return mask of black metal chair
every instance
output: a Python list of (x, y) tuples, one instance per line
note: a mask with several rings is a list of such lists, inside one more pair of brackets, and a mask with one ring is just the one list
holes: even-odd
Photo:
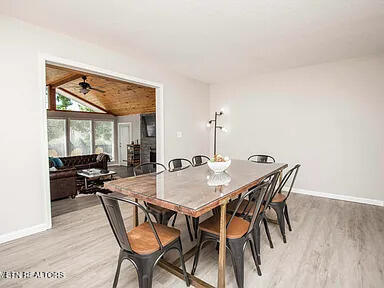
[[(236, 281), (239, 288), (244, 288), (244, 250), (249, 242), (254, 262), (259, 275), (261, 275), (261, 271), (257, 259), (254, 240), (254, 229), (256, 218), (260, 211), (262, 203), (267, 191), (268, 183), (261, 183), (252, 190), (248, 191), (242, 195), (236, 207), (232, 214), (226, 214), (227, 220), (226, 247), (230, 252), (232, 260)], [(195, 274), (199, 258), (201, 248), (204, 243), (209, 241), (220, 242), (220, 215), (216, 214), (199, 224), (200, 235), (192, 269), (191, 274)], [(246, 198), (249, 198), (257, 204), (244, 213), (244, 218), (236, 216), (236, 214), (242, 203)], [(251, 221), (245, 220), (249, 218), (249, 213), (252, 213)]]
[[(144, 202), (145, 205), (149, 213), (155, 217), (156, 222), (164, 225), (168, 225), (169, 220), (174, 216), (176, 218), (177, 212), (149, 203)], [(163, 172), (167, 170), (163, 164), (155, 162), (146, 162), (148, 163), (143, 163), (133, 168), (134, 177), (135, 176), (152, 173), (156, 173), (158, 174)], [(147, 221), (146, 217), (143, 222)], [(174, 221), (172, 226), (174, 227)]]
[(257, 154), (259, 155), (252, 155), (248, 157), (248, 160), (253, 162), (260, 163), (275, 163), (275, 158), (269, 155)]
[[(192, 158), (192, 165), (196, 167), (196, 166), (200, 166), (206, 164), (210, 159), (210, 158), (204, 155), (197, 155)], [(203, 160), (208, 160), (206, 161)]]
[[(261, 222), (263, 222), (265, 229), (266, 234), (269, 242), (270, 248), (274, 248), (265, 214), (265, 207), (268, 207), (274, 193), (279, 176), (281, 172), (276, 172), (270, 176), (265, 179), (262, 183), (268, 185), (266, 194), (263, 200), (262, 204), (255, 221), (253, 233), (254, 237), (255, 247), (257, 255), (258, 264), (261, 265), (261, 253), (260, 236), (261, 238), (260, 228)], [(250, 199), (248, 200), (244, 199), (237, 210), (236, 215), (240, 217), (247, 217), (250, 222), (253, 215), (252, 211), (254, 207), (257, 203)], [(227, 210), (233, 213), (236, 209), (240, 199), (236, 199), (228, 204)]]
[[(285, 219), (288, 225), (289, 231), (293, 231), (291, 225), (288, 212), (288, 208), (286, 202), (291, 192), (296, 179), (297, 174), (299, 169), (301, 165), (297, 164), (284, 175), (283, 179), (271, 198), (271, 201), (268, 206), (275, 210), (277, 217), (278, 222), (283, 239), (283, 242), (286, 243), (285, 226)], [(292, 181), (290, 183), (289, 189), (287, 195), (284, 195), (282, 192), (283, 189), (288, 182), (293, 175)]]
[[(121, 265), (123, 260), (129, 260), (133, 264), (137, 271), (139, 284), (140, 288), (152, 288), (152, 279), (154, 267), (164, 254), (173, 249), (178, 250), (180, 257), (180, 262), (187, 287), (190, 283), (185, 267), (179, 230), (156, 223), (152, 223), (147, 210), (140, 204), (113, 194), (104, 195), (106, 194), (96, 193), (100, 200), (105, 211), (111, 227), (120, 248), (117, 268), (113, 284), (113, 288), (117, 286), (120, 272)], [(134, 205), (143, 211), (148, 218), (148, 222), (143, 223), (127, 232), (120, 208), (119, 201)]]
[[(193, 166), (190, 160), (183, 158), (175, 158), (177, 159), (173, 159), (168, 162), (168, 170), (171, 172), (183, 170), (192, 166)], [(182, 165), (185, 164), (187, 165)]]
[[(187, 159), (183, 158), (175, 158), (177, 159), (173, 159), (168, 162), (169, 172), (175, 172), (179, 171), (192, 167), (192, 163)], [(186, 215), (185, 214), (186, 223), (189, 235), (191, 241), (193, 241), (193, 236), (190, 225), (190, 217)], [(175, 225), (176, 217), (177, 219), (177, 214), (176, 214), (173, 220), (172, 225), (173, 226)], [(193, 226), (195, 229), (195, 221), (197, 220), (193, 220)], [(183, 162), (185, 162), (188, 164), (185, 166), (183, 166)]]

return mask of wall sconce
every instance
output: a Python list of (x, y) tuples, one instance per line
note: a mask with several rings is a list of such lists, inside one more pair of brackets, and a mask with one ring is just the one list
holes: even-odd
[(216, 155), (217, 133), (217, 129), (219, 129), (224, 132), (228, 132), (228, 131), (225, 127), (217, 125), (217, 120), (218, 116), (222, 116), (224, 114), (222, 109), (220, 112), (215, 112), (215, 118), (211, 120), (208, 121), (207, 126), (207, 127), (211, 128), (213, 124), (214, 130), (214, 156)]

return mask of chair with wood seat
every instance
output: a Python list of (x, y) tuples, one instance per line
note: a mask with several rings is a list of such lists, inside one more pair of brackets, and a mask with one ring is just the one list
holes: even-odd
[[(145, 205), (149, 213), (155, 217), (157, 223), (168, 225), (169, 220), (173, 217), (176, 217), (177, 212), (149, 203), (144, 202)], [(156, 173), (158, 174), (163, 172), (167, 170), (165, 166), (163, 164), (155, 162), (146, 162), (148, 163), (143, 163), (133, 168), (134, 177), (135, 176), (151, 173)], [(146, 217), (144, 221), (148, 220), (146, 219)], [(174, 221), (173, 223), (172, 227), (173, 225), (174, 227)]]
[[(267, 178), (262, 182), (269, 186), (267, 186), (267, 191), (257, 215), (254, 225), (253, 233), (258, 263), (261, 266), (261, 250), (260, 239), (261, 235), (260, 230), (261, 222), (263, 222), (265, 229), (266, 234), (269, 242), (270, 248), (273, 248), (273, 244), (270, 233), (267, 221), (265, 214), (265, 207), (268, 207), (276, 187), (280, 172), (276, 172)], [(230, 202), (227, 207), (227, 211), (232, 212), (232, 213), (237, 209), (237, 210), (236, 215), (243, 218), (248, 218), (249, 222), (253, 216), (254, 207), (258, 203), (245, 199), (241, 202), (239, 207), (237, 208), (238, 204), (241, 198), (239, 198)]]
[[(226, 218), (226, 246), (230, 253), (233, 265), (236, 281), (239, 288), (244, 288), (244, 250), (249, 242), (254, 262), (259, 275), (261, 275), (261, 271), (257, 259), (255, 248), (253, 230), (256, 217), (260, 212), (262, 202), (267, 192), (268, 183), (262, 183), (253, 189), (243, 194), (240, 199), (235, 209), (231, 214), (227, 213)], [(206, 242), (211, 241), (218, 243), (220, 242), (220, 215), (216, 214), (199, 224), (200, 235), (192, 269), (191, 274), (194, 275), (196, 271), (202, 245)], [(249, 198), (256, 203), (256, 204), (244, 214), (244, 218), (236, 216), (242, 202), (242, 201)], [(253, 215), (248, 222), (249, 213)]]
[[(291, 225), (288, 212), (288, 207), (286, 202), (291, 192), (296, 179), (297, 174), (299, 169), (301, 165), (297, 164), (285, 174), (280, 184), (272, 196), (272, 199), (268, 206), (275, 210), (277, 215), (277, 219), (280, 229), (284, 243), (286, 243), (285, 225), (285, 221), (287, 221), (289, 231), (293, 231)], [(286, 195), (282, 192), (284, 188), (289, 182), (289, 189)]]
[(248, 160), (253, 162), (260, 163), (275, 163), (275, 158), (269, 155), (258, 154), (256, 155), (252, 155), (248, 157)]
[[(193, 166), (191, 162), (187, 159), (183, 158), (175, 158), (177, 159), (173, 159), (168, 162), (169, 172), (175, 172), (183, 170)], [(186, 223), (188, 231), (189, 236), (191, 241), (193, 241), (194, 240), (193, 235), (191, 230), (190, 221), (190, 217), (186, 215), (185, 214)], [(176, 217), (177, 219), (177, 214), (176, 214), (173, 220), (172, 225), (173, 226), (175, 225)], [(196, 221), (195, 219), (193, 223)], [(195, 226), (195, 224), (194, 223), (194, 228)], [(185, 164), (187, 165), (182, 165)]]
[(195, 167), (205, 165), (210, 159), (210, 158), (204, 155), (197, 155), (192, 157), (192, 161), (191, 161), (193, 166)]
[[(121, 267), (123, 260), (129, 260), (133, 264), (137, 271), (139, 284), (139, 288), (152, 288), (152, 279), (154, 267), (158, 261), (164, 254), (173, 249), (178, 250), (180, 257), (180, 262), (186, 284), (188, 287), (190, 283), (185, 267), (179, 230), (156, 223), (152, 223), (146, 208), (138, 203), (113, 194), (104, 195), (106, 194), (96, 193), (100, 200), (105, 211), (111, 227), (120, 248), (117, 268), (113, 284), (113, 288), (117, 286)], [(149, 220), (141, 224), (127, 232), (120, 208), (119, 202), (127, 203), (135, 206), (142, 210)]]
[(170, 160), (168, 163), (168, 170), (171, 172), (183, 170), (192, 166), (193, 166), (192, 162), (190, 160), (183, 158), (177, 158)]

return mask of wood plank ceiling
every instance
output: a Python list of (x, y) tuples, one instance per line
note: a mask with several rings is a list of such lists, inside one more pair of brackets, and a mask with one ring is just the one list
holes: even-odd
[[(101, 76), (55, 66), (47, 64), (46, 69), (46, 84), (50, 87), (62, 89), (67, 91), (71, 94), (104, 110), (109, 113), (117, 116), (121, 116), (133, 114), (137, 114), (152, 113), (156, 111), (156, 102), (155, 89), (135, 84)], [(105, 91), (105, 93), (92, 90), (85, 95), (80, 92), (79, 82), (82, 82), (81, 76), (87, 76), (87, 82), (93, 87)]]

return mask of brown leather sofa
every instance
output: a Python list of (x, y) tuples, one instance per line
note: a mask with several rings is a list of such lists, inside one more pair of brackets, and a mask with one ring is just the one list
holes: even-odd
[(101, 153), (101, 154), (82, 155), (78, 156), (60, 157), (60, 159), (63, 163), (65, 168), (66, 167), (73, 167), (77, 170), (81, 170), (86, 169), (95, 168), (107, 170), (108, 168), (108, 164), (107, 166), (108, 161), (110, 161), (109, 155)]
[(50, 171), (50, 187), (51, 201), (52, 201), (68, 197), (75, 198), (76, 194), (77, 194), (76, 183), (77, 170), (74, 168), (63, 168), (56, 171)]
[[(60, 160), (63, 162), (64, 166), (56, 171), (50, 171), (50, 181), (51, 201), (68, 197), (74, 198), (77, 193), (76, 183), (77, 171), (85, 169), (96, 168), (106, 170), (108, 169), (108, 161), (110, 161), (109, 155), (105, 154), (93, 154), (89, 155), (74, 156), (64, 157), (60, 157)], [(52, 168), (53, 164), (50, 160), (49, 166)]]

